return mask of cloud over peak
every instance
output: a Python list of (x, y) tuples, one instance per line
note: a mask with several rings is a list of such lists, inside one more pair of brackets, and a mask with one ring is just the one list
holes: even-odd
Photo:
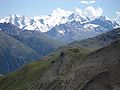
[(114, 18), (120, 25), (120, 11), (116, 11), (116, 17)]
[(63, 9), (59, 8), (53, 10), (51, 16), (55, 18), (59, 19), (63, 17), (69, 17), (69, 14), (70, 16), (73, 12), (74, 13), (81, 16), (91, 18), (89, 19), (94, 19), (98, 17), (102, 16), (103, 10), (102, 8), (98, 7), (96, 8), (92, 6), (89, 6), (84, 9), (81, 9), (77, 7), (75, 7), (73, 11)]
[(72, 12), (68, 10), (60, 9), (62, 8), (58, 8), (52, 11), (52, 16), (56, 16), (54, 17), (59, 16), (57, 17), (65, 16), (69, 16)]
[(93, 6), (89, 6), (85, 8), (83, 12), (84, 15), (92, 19), (96, 18), (101, 16), (103, 12), (103, 9), (99, 7), (97, 8), (91, 7)]
[(119, 18), (120, 16), (120, 11), (117, 11), (116, 13)]
[(76, 13), (83, 16), (89, 17), (90, 19), (94, 19), (98, 17), (102, 16), (103, 10), (103, 9), (99, 7), (95, 8), (93, 6), (89, 6), (84, 9), (83, 10), (79, 8), (75, 7), (75, 13)]
[(80, 0), (80, 3), (87, 4), (92, 4), (96, 2), (96, 0)]

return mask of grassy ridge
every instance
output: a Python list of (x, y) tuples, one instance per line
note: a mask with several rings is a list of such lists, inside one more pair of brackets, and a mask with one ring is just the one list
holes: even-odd
[[(60, 59), (61, 58), (60, 54), (56, 53), (50, 55), (46, 57), (45, 57), (41, 60), (39, 62), (39, 60), (27, 65), (26, 65), (21, 69), (16, 72), (14, 72), (8, 75), (0, 80), (0, 90), (28, 90), (29, 86), (30, 88), (33, 82), (34, 84), (36, 80), (40, 79), (40, 78), (42, 75), (44, 73), (52, 66), (55, 61)], [(76, 62), (74, 61), (77, 57), (77, 61), (80, 57), (81, 58), (86, 55), (89, 51), (85, 50), (87, 49), (77, 48), (64, 48), (60, 51), (63, 52), (65, 54), (69, 55), (72, 59), (73, 61), (71, 62)]]
[(18, 89), (23, 90), (28, 90), (28, 86), (29, 88), (34, 81), (35, 79), (36, 81), (38, 77), (39, 78), (42, 74), (43, 73), (44, 73), (47, 68), (51, 66), (52, 62), (58, 58), (58, 55), (57, 54), (53, 54), (48, 57), (45, 57), (44, 60), (34, 62), (25, 66), (21, 69), (16, 72), (14, 72), (10, 74), (3, 78), (3, 76), (0, 80), (0, 90), (20, 90)]

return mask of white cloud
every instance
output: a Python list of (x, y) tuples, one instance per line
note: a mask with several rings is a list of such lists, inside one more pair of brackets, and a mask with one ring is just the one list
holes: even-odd
[[(47, 16), (44, 16), (45, 20), (44, 18), (44, 23), (49, 24), (47, 25), (53, 26), (59, 24), (61, 21), (61, 23), (65, 23), (67, 21), (67, 17), (73, 13), (72, 11), (61, 9), (63, 8), (57, 8), (53, 10), (51, 15), (49, 16), (45, 15)], [(63, 18), (64, 16), (64, 20)]]
[(98, 17), (102, 15), (103, 11), (103, 9), (99, 7), (97, 8), (96, 9), (96, 16)]
[(114, 18), (120, 25), (120, 11), (116, 11), (116, 17)]
[(120, 11), (118, 11), (116, 12), (117, 16), (119, 16), (120, 18)]
[[(95, 8), (91, 6), (86, 7), (85, 9), (81, 9), (77, 7), (73, 8), (75, 9), (75, 11), (63, 10), (65, 9), (58, 8), (52, 11), (51, 17), (52, 15), (53, 18), (57, 18), (55, 19), (58, 20), (60, 19), (61, 21), (61, 17), (64, 17), (62, 16), (67, 17), (73, 13), (77, 13), (76, 14), (81, 16), (84, 17), (86, 16), (90, 18), (90, 19), (94, 19), (101, 16), (103, 12), (103, 10), (99, 7)], [(56, 21), (56, 22), (57, 22), (58, 21)]]
[(80, 15), (82, 15), (83, 14), (82, 9), (75, 7), (75, 12)]
[(87, 7), (86, 7), (83, 12), (83, 14), (91, 19), (94, 19), (101, 16), (103, 12), (102, 8), (98, 7), (99, 8), (95, 8), (91, 6)]
[(60, 9), (62, 8), (58, 8), (54, 10), (53, 9), (52, 16), (58, 17), (65, 16), (69, 16), (72, 12), (68, 10)]
[(80, 0), (80, 3), (87, 4), (91, 4), (96, 2), (96, 0)]

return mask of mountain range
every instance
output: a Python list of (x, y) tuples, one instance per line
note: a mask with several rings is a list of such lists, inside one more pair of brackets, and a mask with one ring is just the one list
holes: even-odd
[(0, 19), (0, 23), (11, 23), (16, 26), (22, 30), (26, 30), (39, 31), (44, 34), (53, 39), (61, 41), (68, 43), (78, 40), (80, 40), (90, 38), (98, 35), (111, 30), (115, 28), (119, 27), (119, 24), (115, 21), (105, 16), (101, 16), (94, 19), (91, 19), (85, 16), (77, 14), (78, 13), (66, 13), (68, 14), (58, 15), (53, 15), (55, 14), (48, 15), (34, 16), (34, 18), (32, 18), (28, 16), (13, 15), (9, 15), (9, 16), (2, 19)]
[(117, 22), (111, 20), (104, 16), (100, 16), (102, 17), (99, 17), (94, 20), (93, 20), (82, 22), (74, 20), (70, 22), (68, 22), (64, 24), (57, 25), (47, 32), (45, 33), (49, 36), (55, 39), (62, 40), (62, 41), (70, 43), (70, 42), (77, 41), (81, 41), (79, 40), (90, 38), (98, 35), (109, 31), (118, 26), (120, 26), (117, 23)]
[(96, 50), (104, 47), (120, 39), (120, 28), (116, 28), (118, 29), (114, 29), (110, 31), (99, 35), (95, 37), (86, 39), (79, 41), (75, 41), (69, 44), (68, 45), (72, 47), (82, 47), (80, 46), (91, 49), (92, 50)]

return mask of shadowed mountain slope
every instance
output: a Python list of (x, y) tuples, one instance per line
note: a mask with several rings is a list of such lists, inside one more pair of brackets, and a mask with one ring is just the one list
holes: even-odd
[(5, 74), (15, 70), (24, 64), (32, 61), (40, 57), (39, 56), (33, 49), (32, 49), (26, 46), (17, 40), (1, 31), (0, 32), (0, 72), (1, 74)]
[(37, 52), (40, 56), (41, 57), (42, 57), (49, 54), (54, 51), (59, 47), (64, 45), (65, 44), (56, 40), (54, 40), (41, 33), (38, 31), (28, 31), (26, 30), (21, 32), (20, 31), (19, 35), (12, 35), (12, 37), (13, 37), (21, 42), (26, 45), (30, 47)]
[(23, 30), (18, 28), (10, 23), (0, 23), (0, 29), (4, 32), (8, 33), (8, 34), (22, 43), (36, 51), (39, 55), (41, 57), (47, 55), (52, 52), (56, 50), (59, 46), (63, 46), (65, 44), (61, 42), (56, 40), (52, 39), (49, 37), (45, 35), (39, 31), (27, 30)]

